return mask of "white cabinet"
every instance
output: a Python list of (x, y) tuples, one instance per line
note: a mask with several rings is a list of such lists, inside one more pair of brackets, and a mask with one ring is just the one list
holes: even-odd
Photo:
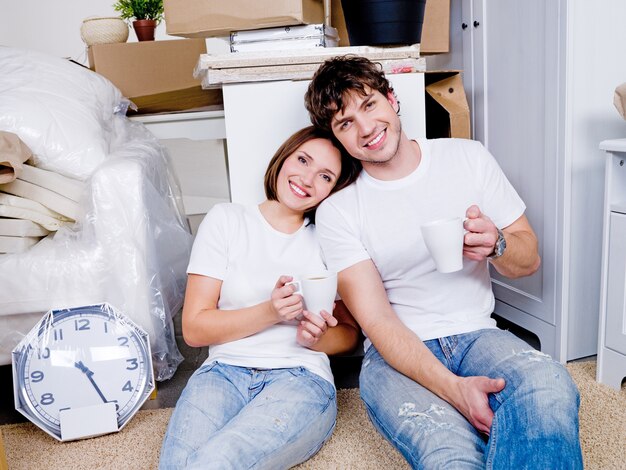
[(511, 281), (494, 273), (493, 280), (496, 303), (495, 313), (535, 334), (545, 352), (562, 361), (596, 354), (600, 292), (602, 210), (604, 177), (597, 141), (626, 135), (626, 127), (612, 105), (614, 88), (626, 79), (626, 64), (624, 60), (626, 3), (622, 0), (606, 0), (598, 3), (561, 0), (452, 0), (451, 47), (455, 50), (446, 65), (464, 70), (464, 82), (471, 109), (474, 138), (483, 142), (495, 157), (527, 205), (527, 215), (538, 236), (542, 265), (536, 275)]
[(597, 380), (620, 391), (622, 381), (626, 376), (626, 139), (601, 142), (600, 148), (607, 151), (606, 157), (604, 214), (604, 226), (600, 315), (600, 324), (598, 341)]

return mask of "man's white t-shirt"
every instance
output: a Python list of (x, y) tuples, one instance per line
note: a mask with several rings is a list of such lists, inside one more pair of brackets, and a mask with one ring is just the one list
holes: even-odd
[[(276, 283), (281, 275), (299, 276), (326, 270), (315, 234), (315, 226), (304, 223), (296, 233), (286, 234), (275, 230), (262, 215), (258, 207), (229, 203), (215, 205), (205, 217), (200, 226), (193, 246), (187, 273), (212, 277), (223, 281), (217, 307), (225, 311), (253, 306), (269, 300)], [(333, 383), (333, 378), (327, 355), (301, 346), (296, 342), (297, 321), (278, 323), (253, 335), (234, 341), (209, 347), (209, 355), (205, 363), (216, 361), (234, 365), (261, 369), (303, 367)]]
[(495, 304), (487, 261), (477, 262), (464, 258), (463, 270), (445, 275), (438, 272), (422, 238), (420, 225), (437, 219), (457, 216), (464, 217), (467, 209), (475, 203), (500, 229), (509, 225), (524, 213), (525, 205), (507, 179), (491, 154), (479, 142), (462, 139), (417, 140), (421, 150), (421, 162), (415, 171), (400, 180), (384, 181), (375, 179), (363, 170), (355, 183), (325, 200), (316, 212), (317, 232), (328, 268), (338, 272), (364, 260), (371, 259), (379, 271), (390, 302), (400, 319), (424, 341), (430, 339), (465, 333), (484, 328), (495, 328), (495, 321), (490, 317)]

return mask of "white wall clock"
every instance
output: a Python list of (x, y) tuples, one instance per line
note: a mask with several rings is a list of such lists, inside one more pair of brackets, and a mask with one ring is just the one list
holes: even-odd
[(106, 303), (91, 306), (49, 311), (42, 319), (22, 340), (12, 352), (14, 391), (16, 409), (44, 431), (61, 441), (98, 435), (121, 430), (154, 390), (154, 379), (148, 335), (125, 315)]

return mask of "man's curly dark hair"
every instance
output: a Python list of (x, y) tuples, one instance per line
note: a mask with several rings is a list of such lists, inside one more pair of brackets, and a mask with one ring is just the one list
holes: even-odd
[(314, 75), (305, 95), (305, 105), (313, 125), (319, 128), (332, 133), (331, 122), (336, 112), (344, 110), (346, 105), (344, 100), (347, 93), (351, 91), (356, 91), (362, 95), (366, 96), (366, 87), (378, 91), (386, 97), (393, 89), (385, 76), (380, 64), (363, 57), (351, 55), (333, 57), (322, 63)]

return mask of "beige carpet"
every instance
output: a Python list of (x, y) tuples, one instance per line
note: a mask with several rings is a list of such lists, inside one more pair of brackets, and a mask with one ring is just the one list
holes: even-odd
[[(1, 426), (0, 430), (3, 435), (9, 470), (132, 469), (153, 469), (157, 467), (159, 449), (171, 409), (139, 411), (122, 432), (87, 440), (65, 443), (59, 443), (30, 423)], [(626, 469), (626, 388), (619, 392), (595, 381), (595, 362), (581, 362), (567, 365), (581, 392), (580, 433), (586, 469)], [(409, 467), (397, 452), (381, 437), (376, 433), (369, 421), (356, 389), (339, 390), (339, 414), (336, 430), (332, 438), (314, 458), (296, 468), (300, 469), (405, 469)]]

